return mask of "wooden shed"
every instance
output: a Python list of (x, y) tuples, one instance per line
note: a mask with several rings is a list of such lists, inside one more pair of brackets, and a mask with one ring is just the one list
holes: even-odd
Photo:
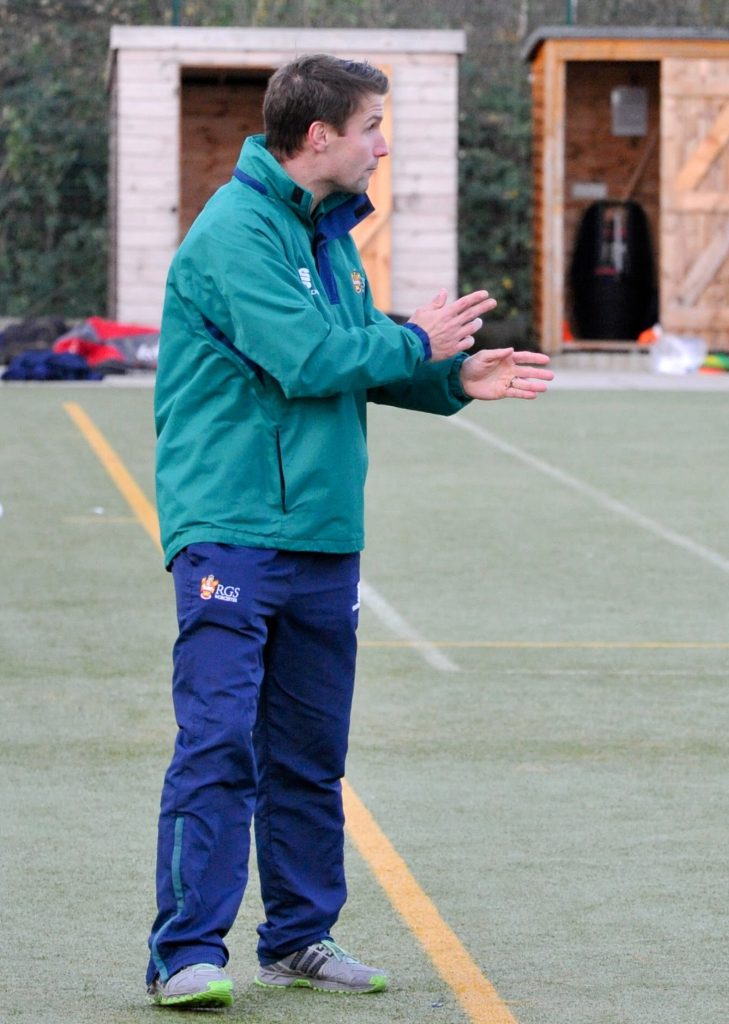
[(301, 53), (326, 52), (352, 59), (367, 59), (389, 75), (392, 89), (386, 103), (385, 128), (392, 153), (382, 161), (368, 191), (377, 210), (358, 230), (357, 238), (379, 308), (395, 314), (407, 314), (445, 285), (453, 295), (457, 287), (457, 188), (458, 60), (466, 45), (463, 31), (269, 29), (256, 28), (114, 27), (111, 31), (110, 81), (111, 105), (109, 310), (116, 319), (156, 324), (160, 318), (166, 274), (175, 249), (194, 217), (215, 189), (229, 179), (245, 136), (262, 130), (261, 101), (271, 71)]
[[(657, 305), (654, 311), (666, 332), (703, 337), (713, 351), (729, 351), (729, 33), (723, 31), (647, 28), (620, 29), (572, 27), (541, 28), (527, 40), (522, 56), (530, 62), (533, 96), (535, 203), (535, 326), (544, 351), (559, 352), (566, 337), (574, 336), (573, 346), (591, 347), (595, 340), (575, 330), (575, 262), (585, 254), (578, 246), (588, 207), (603, 214), (611, 207), (638, 206), (648, 224), (656, 273)], [(616, 270), (597, 261), (594, 280)], [(636, 338), (601, 339), (608, 346)]]

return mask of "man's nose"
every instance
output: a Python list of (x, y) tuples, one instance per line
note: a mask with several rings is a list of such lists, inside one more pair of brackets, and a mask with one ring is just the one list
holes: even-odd
[(374, 149), (374, 153), (378, 158), (387, 156), (389, 152), (389, 148), (384, 135), (380, 135), (377, 141)]

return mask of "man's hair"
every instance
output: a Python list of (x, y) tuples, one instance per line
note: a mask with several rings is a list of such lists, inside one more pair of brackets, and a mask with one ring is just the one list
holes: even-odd
[(321, 121), (333, 126), (338, 133), (342, 134), (349, 119), (357, 109), (365, 94), (385, 95), (390, 87), (386, 75), (369, 63), (345, 60), (324, 54), (313, 54), (299, 57), (276, 71), (269, 80), (263, 104), (264, 129), (269, 150), (278, 158), (295, 156), (300, 150), (309, 127), (314, 121)]

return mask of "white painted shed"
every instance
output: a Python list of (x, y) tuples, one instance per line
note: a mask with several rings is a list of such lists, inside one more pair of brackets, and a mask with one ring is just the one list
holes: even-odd
[(368, 59), (391, 77), (385, 128), (392, 152), (382, 161), (368, 191), (378, 211), (361, 226), (358, 241), (379, 307), (394, 314), (408, 314), (444, 286), (455, 296), (457, 285), (457, 212), (458, 60), (466, 45), (462, 31), (149, 27), (114, 26), (111, 31), (110, 84), (111, 101), (109, 313), (120, 321), (159, 324), (168, 264), (188, 226), (209, 195), (230, 177), (244, 136), (261, 130), (261, 101), (267, 79), (274, 69), (302, 53), (325, 52), (352, 59)]

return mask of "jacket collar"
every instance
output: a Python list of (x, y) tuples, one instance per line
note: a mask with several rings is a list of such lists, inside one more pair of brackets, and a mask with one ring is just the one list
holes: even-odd
[(317, 207), (312, 217), (311, 209), (313, 201), (313, 195), (294, 181), (266, 148), (264, 135), (253, 135), (245, 140), (238, 163), (234, 171), (234, 177), (263, 194), (275, 196), (279, 201), (291, 209), (304, 221), (314, 228), (322, 240), (331, 240), (347, 233), (375, 209), (366, 195), (354, 195), (347, 193), (335, 193), (325, 198)]

